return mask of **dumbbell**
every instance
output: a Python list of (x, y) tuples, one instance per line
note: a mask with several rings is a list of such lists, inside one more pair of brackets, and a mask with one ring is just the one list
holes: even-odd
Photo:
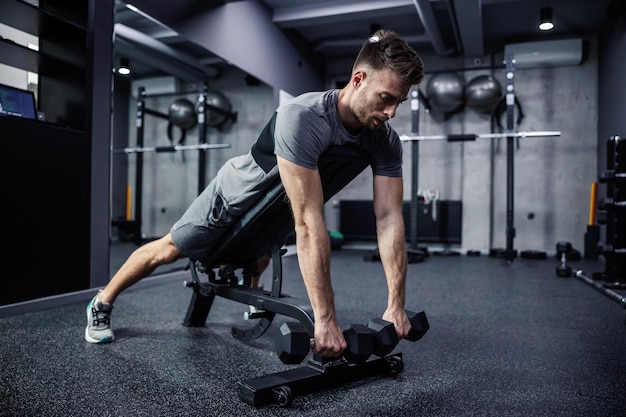
[[(369, 321), (367, 325), (374, 333), (374, 345), (373, 354), (380, 357), (385, 356), (390, 353), (399, 342), (395, 327), (392, 323), (379, 318), (376, 318)], [(424, 312), (415, 312), (406, 310), (409, 321), (411, 324), (411, 328), (405, 339), (414, 342), (422, 338), (429, 328), (429, 324), (426, 316)]]
[[(343, 334), (348, 346), (342, 355), (348, 363), (360, 363), (366, 361), (372, 354), (381, 357), (390, 353), (399, 341), (395, 328), (393, 323), (377, 318), (369, 321), (368, 325), (353, 324), (344, 330)], [(313, 340), (300, 322), (285, 322), (280, 326), (278, 335), (275, 340), (275, 349), (281, 361), (286, 364), (300, 364), (308, 354)], [(429, 324), (425, 313), (406, 310), (411, 328), (405, 339), (414, 342), (422, 338), (429, 328)]]
[(572, 273), (572, 268), (566, 264), (566, 255), (564, 251), (561, 255), (561, 264), (556, 268), (556, 272), (557, 276), (562, 277), (571, 277)]
[[(281, 361), (286, 364), (296, 364), (301, 363), (308, 354), (312, 346), (314, 341), (300, 322), (285, 322), (280, 326), (278, 335), (275, 340), (275, 350)], [(352, 324), (343, 331), (344, 337), (348, 346), (343, 353), (344, 359), (349, 363), (361, 363), (368, 359), (373, 352), (374, 348), (374, 340), (375, 336), (373, 331), (365, 325), (357, 324)]]

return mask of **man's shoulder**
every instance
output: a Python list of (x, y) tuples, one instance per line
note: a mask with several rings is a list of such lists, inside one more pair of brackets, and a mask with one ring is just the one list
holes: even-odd
[(325, 90), (327, 91), (306, 92), (290, 100), (279, 108), (279, 112), (297, 113), (300, 112), (313, 112), (315, 113), (327, 111), (329, 107), (333, 105), (336, 101), (336, 90)]

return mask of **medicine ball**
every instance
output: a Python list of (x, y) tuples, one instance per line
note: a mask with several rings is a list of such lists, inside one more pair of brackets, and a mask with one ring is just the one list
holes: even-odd
[(231, 103), (225, 95), (217, 91), (208, 91), (206, 101), (207, 106), (206, 109), (206, 124), (209, 126), (219, 126), (226, 122), (226, 120), (230, 117), (231, 107)]
[(468, 82), (465, 88), (465, 96), (467, 105), (472, 108), (481, 113), (490, 113), (495, 109), (502, 97), (502, 89), (500, 83), (493, 77), (489, 75), (479, 75)]
[(193, 104), (189, 99), (181, 98), (176, 100), (170, 105), (168, 114), (170, 122), (184, 130), (189, 129), (195, 126), (197, 122), (196, 112)]
[(444, 113), (450, 113), (462, 107), (464, 103), (464, 80), (458, 73), (441, 73), (431, 76), (426, 85), (426, 94), (431, 106)]

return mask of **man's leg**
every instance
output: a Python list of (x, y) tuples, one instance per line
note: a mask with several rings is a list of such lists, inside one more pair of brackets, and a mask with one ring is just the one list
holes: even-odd
[(269, 263), (271, 260), (271, 256), (270, 254), (266, 254), (257, 261), (258, 272), (259, 273), (251, 277), (251, 283), (250, 287), (253, 288), (258, 288), (259, 286), (259, 281), (260, 277), (267, 267)]
[(113, 303), (120, 293), (147, 276), (153, 273), (157, 267), (174, 262), (184, 256), (175, 246), (169, 233), (163, 237), (146, 244), (136, 249), (116, 273), (106, 287), (92, 299), (87, 307), (87, 326), (85, 332), (85, 339), (92, 343), (103, 343), (113, 341), (114, 337), (110, 322)]

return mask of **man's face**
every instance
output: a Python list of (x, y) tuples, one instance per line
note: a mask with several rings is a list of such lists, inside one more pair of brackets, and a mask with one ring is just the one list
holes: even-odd
[(394, 117), (399, 104), (406, 100), (409, 92), (410, 86), (402, 82), (398, 78), (391, 70), (370, 71), (366, 72), (359, 84), (350, 106), (353, 113), (356, 118), (361, 125), (369, 129), (374, 130), (378, 128), (386, 121)]

